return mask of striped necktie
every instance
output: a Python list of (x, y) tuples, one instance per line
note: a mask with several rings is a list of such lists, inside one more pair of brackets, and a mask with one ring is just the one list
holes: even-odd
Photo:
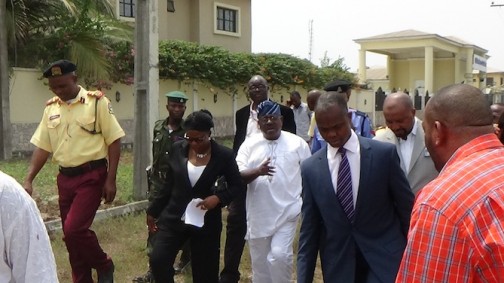
[(339, 167), (337, 179), (337, 196), (350, 222), (353, 222), (354, 213), (353, 198), (352, 183), (350, 167), (346, 154), (346, 149), (341, 147), (337, 150), (341, 155), (341, 161)]

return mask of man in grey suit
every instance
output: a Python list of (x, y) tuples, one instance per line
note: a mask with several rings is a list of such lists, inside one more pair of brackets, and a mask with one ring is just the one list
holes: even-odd
[(312, 282), (319, 251), (324, 282), (354, 282), (363, 283), (394, 282), (406, 243), (406, 239), (414, 197), (407, 180), (401, 168), (397, 151), (393, 145), (357, 136), (351, 128), (346, 99), (332, 92), (320, 96), (315, 112), (317, 126), (327, 145), (303, 162), (301, 168), (303, 191), (302, 220), (297, 261), (297, 275), (298, 283)]
[(428, 151), (425, 146), (424, 135), (424, 131), (422, 127), (422, 121), (415, 117), (415, 110), (412, 101), (408, 95), (401, 92), (397, 92), (387, 96), (384, 102), (383, 111), (387, 127), (386, 129), (381, 130), (376, 133), (375, 139), (380, 141), (389, 142), (395, 145), (401, 161), (401, 167), (408, 179), (411, 189), (416, 196), (422, 188), (433, 179), (437, 177), (438, 173)]

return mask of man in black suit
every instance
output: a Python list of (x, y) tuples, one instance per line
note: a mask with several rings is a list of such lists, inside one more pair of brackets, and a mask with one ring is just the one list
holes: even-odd
[[(246, 187), (239, 196), (235, 197), (228, 207), (228, 212), (226, 232), (226, 239), (224, 255), (224, 268), (221, 273), (220, 278), (220, 283), (236, 283), (240, 280), (239, 266), (245, 243), (246, 226), (246, 214), (245, 205)], [(258, 121), (256, 109), (259, 103), (268, 99), (269, 86), (266, 80), (260, 75), (255, 75), (248, 81), (248, 93), (251, 103), (238, 110), (235, 115), (236, 132), (234, 137), (233, 148), (235, 155), (243, 142), (247, 137), (256, 134), (261, 134), (257, 121)], [(280, 105), (281, 114), (283, 117), (283, 123), (282, 130), (296, 134), (296, 128), (293, 111), (288, 107)]]

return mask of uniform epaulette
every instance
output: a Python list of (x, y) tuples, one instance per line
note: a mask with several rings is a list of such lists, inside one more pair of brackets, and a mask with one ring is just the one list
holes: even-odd
[(46, 101), (46, 106), (48, 106), (58, 101), (60, 99), (56, 96), (54, 97), (53, 97), (50, 99)]
[(104, 95), (103, 92), (99, 91), (90, 91), (86, 94), (88, 94), (88, 96), (92, 96), (96, 97), (97, 100), (101, 99)]
[(161, 130), (164, 126), (164, 124), (166, 120), (167, 119), (162, 119), (164, 120), (157, 120), (154, 125), (154, 131), (158, 131), (157, 132)]

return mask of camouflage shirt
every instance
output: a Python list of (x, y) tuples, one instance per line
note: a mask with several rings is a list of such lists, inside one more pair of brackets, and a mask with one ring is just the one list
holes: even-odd
[(153, 132), (153, 138), (154, 136), (152, 147), (153, 161), (152, 165), (154, 177), (159, 177), (159, 174), (166, 173), (168, 164), (169, 156), (173, 143), (184, 138), (185, 130), (181, 127), (175, 130), (170, 133), (166, 126), (168, 121), (168, 117), (167, 119), (163, 120), (156, 121)]

